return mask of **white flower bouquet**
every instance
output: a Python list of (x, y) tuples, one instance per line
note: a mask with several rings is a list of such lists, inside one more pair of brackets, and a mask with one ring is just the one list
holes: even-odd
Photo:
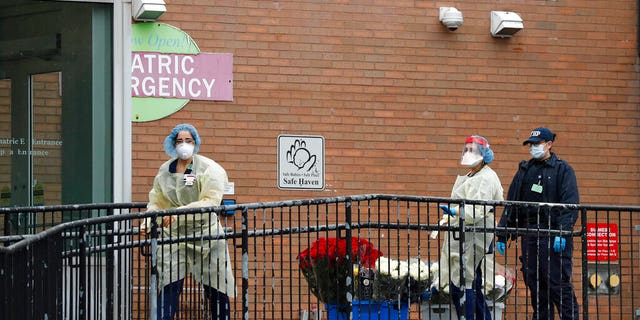
[(375, 274), (373, 285), (373, 300), (378, 301), (403, 301), (408, 300), (416, 302), (423, 292), (429, 289), (431, 285), (430, 269), (428, 264), (416, 258), (409, 259), (408, 261), (402, 260), (398, 260), (385, 257), (379, 257), (376, 261), (374, 270)]

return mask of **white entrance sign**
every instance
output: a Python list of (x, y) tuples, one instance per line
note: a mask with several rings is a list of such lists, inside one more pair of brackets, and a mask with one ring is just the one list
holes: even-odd
[(324, 138), (320, 136), (279, 135), (278, 138), (278, 188), (282, 189), (297, 190), (324, 190)]

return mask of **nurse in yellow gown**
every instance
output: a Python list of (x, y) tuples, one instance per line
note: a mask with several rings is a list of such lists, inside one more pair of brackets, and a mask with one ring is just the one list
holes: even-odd
[[(160, 245), (157, 250), (158, 258), (159, 291), (157, 319), (173, 319), (178, 309), (178, 303), (185, 277), (190, 273), (196, 281), (203, 285), (211, 319), (229, 319), (229, 296), (235, 297), (235, 283), (231, 267), (231, 260), (225, 239), (182, 242)], [(225, 170), (213, 160), (197, 154), (201, 141), (196, 128), (189, 124), (178, 124), (164, 140), (164, 149), (171, 159), (162, 164), (154, 180), (153, 187), (149, 194), (149, 201), (147, 211), (200, 207), (208, 207), (220, 205), (228, 178)], [(225, 233), (216, 214), (211, 212), (186, 215), (181, 217), (165, 216), (161, 224), (160, 232), (163, 238), (196, 237)]]

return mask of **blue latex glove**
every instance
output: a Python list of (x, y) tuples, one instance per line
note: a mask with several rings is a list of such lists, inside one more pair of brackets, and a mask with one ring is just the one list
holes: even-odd
[(454, 208), (449, 207), (446, 205), (440, 205), (439, 207), (442, 209), (443, 213), (448, 214), (452, 216), (454, 216), (458, 213), (457, 212)]
[(566, 239), (558, 236), (556, 236), (554, 240), (554, 244), (553, 245), (554, 251), (558, 253), (564, 250), (566, 245)]
[(502, 255), (506, 254), (505, 253), (506, 247), (506, 243), (498, 241), (496, 244), (496, 248), (498, 252)]
[(426, 291), (421, 294), (421, 299), (424, 301), (428, 301), (431, 297), (437, 293), (437, 289), (435, 287), (431, 287), (430, 289)]
[(430, 298), (432, 293), (431, 290), (427, 290), (422, 293), (421, 292), (420, 299), (424, 301), (428, 301)]

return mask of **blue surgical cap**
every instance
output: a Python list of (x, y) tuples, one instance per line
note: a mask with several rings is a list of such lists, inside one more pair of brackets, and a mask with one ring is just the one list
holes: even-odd
[(198, 153), (201, 140), (198, 133), (196, 129), (193, 125), (189, 124), (178, 124), (172, 129), (170, 133), (165, 139), (163, 144), (164, 150), (167, 155), (172, 158), (177, 158), (178, 155), (175, 149), (175, 141), (177, 136), (179, 132), (184, 131), (189, 131), (193, 138), (195, 142), (194, 154)]
[(478, 147), (478, 149), (483, 158), (483, 161), (487, 164), (491, 163), (493, 161), (494, 157), (494, 152), (490, 149), (490, 145), (487, 139), (481, 136), (475, 135), (471, 136), (466, 139), (465, 143), (475, 143)]

